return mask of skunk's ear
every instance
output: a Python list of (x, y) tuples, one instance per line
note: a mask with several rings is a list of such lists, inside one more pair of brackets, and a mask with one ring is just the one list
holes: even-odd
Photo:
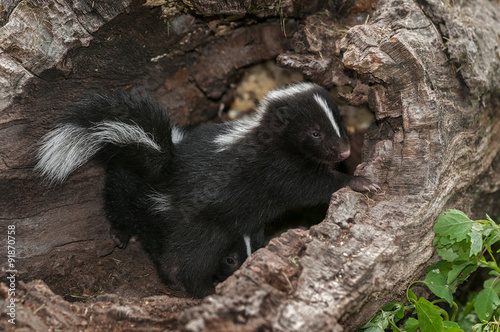
[(288, 108), (287, 106), (283, 106), (277, 108), (271, 112), (270, 113), (271, 118), (269, 120), (269, 128), (272, 132), (279, 133), (283, 131), (287, 126), (290, 121), (289, 116), (290, 118), (290, 113)]
[(278, 137), (283, 136), (283, 134), (290, 122), (290, 114), (289, 110), (286, 106), (282, 106), (269, 110), (261, 121), (266, 124), (259, 126), (256, 133), (259, 140), (262, 144), (267, 144), (273, 141)]

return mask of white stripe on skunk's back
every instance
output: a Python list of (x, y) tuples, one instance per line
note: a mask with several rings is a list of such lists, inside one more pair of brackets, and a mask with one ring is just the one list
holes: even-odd
[(340, 130), (338, 125), (335, 120), (332, 114), (332, 112), (329, 106), (328, 105), (326, 100), (317, 94), (316, 93), (313, 97), (325, 114), (329, 120), (333, 127), (339, 138), (341, 138)]
[(277, 100), (284, 99), (296, 96), (298, 94), (315, 89), (317, 85), (307, 82), (303, 82), (275, 90), (269, 92), (264, 99), (262, 99), (254, 115), (246, 119), (235, 121), (227, 124), (227, 127), (224, 132), (218, 135), (214, 140), (214, 142), (217, 146), (217, 152), (221, 152), (227, 149), (238, 141), (242, 139), (250, 132), (259, 125), (264, 113), (266, 112), (270, 102)]
[(243, 138), (255, 128), (259, 125), (260, 120), (262, 117), (262, 113), (257, 113), (252, 116), (246, 119), (236, 121), (227, 123), (223, 133), (220, 134), (215, 137), (214, 142), (217, 146), (217, 152), (221, 152), (229, 148), (238, 141)]
[(289, 98), (301, 93), (306, 92), (315, 88), (319, 87), (313, 83), (305, 82), (296, 84), (287, 86), (283, 88), (275, 90), (269, 92), (263, 100), (263, 102), (269, 102), (273, 100), (284, 99)]
[(180, 143), (183, 139), (184, 138), (186, 133), (184, 129), (180, 127), (174, 126), (172, 126), (172, 131), (171, 129), (172, 137), (172, 142), (174, 145)]

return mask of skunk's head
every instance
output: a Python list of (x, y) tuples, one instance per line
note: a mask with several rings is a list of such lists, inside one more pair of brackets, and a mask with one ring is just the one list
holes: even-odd
[(312, 83), (299, 83), (269, 92), (261, 102), (255, 115), (250, 119), (238, 121), (228, 124), (225, 130), (214, 139), (218, 152), (227, 150), (250, 137), (250, 142), (256, 139), (261, 147), (269, 151), (276, 147), (279, 151), (287, 151), (320, 163), (331, 164), (346, 159), (350, 154), (350, 147), (345, 127), (341, 119), (336, 103), (331, 95), (324, 88)]
[(331, 95), (323, 87), (310, 83), (302, 83), (269, 93), (262, 105), (266, 109), (262, 119), (269, 124), (268, 132), (279, 142), (282, 147), (291, 150), (317, 162), (329, 164), (338, 162), (350, 156), (350, 147), (345, 126), (342, 121), (336, 103)]
[(221, 282), (225, 280), (235, 272), (242, 264), (246, 257), (239, 252), (234, 251), (225, 255), (220, 259), (218, 269), (214, 278), (214, 286)]
[(264, 228), (262, 228), (250, 235), (243, 235), (236, 240), (228, 251), (219, 261), (218, 269), (214, 278), (214, 285), (225, 280), (236, 271), (251, 254), (258, 249), (264, 246), (265, 239)]
[(240, 238), (223, 257), (219, 260), (219, 264), (216, 273), (214, 277), (214, 286), (221, 282), (225, 280), (235, 272), (243, 263), (246, 259), (252, 252), (247, 250), (247, 246), (242, 238)]

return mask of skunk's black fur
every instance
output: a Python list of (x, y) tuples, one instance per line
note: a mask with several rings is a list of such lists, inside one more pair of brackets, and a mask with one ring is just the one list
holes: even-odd
[(136, 236), (155, 264), (162, 279), (172, 289), (184, 290), (196, 296), (204, 296), (213, 292), (214, 284), (227, 278), (251, 252), (263, 245), (262, 229), (268, 222), (291, 208), (328, 203), (332, 193), (342, 187), (349, 186), (356, 191), (375, 190), (379, 187), (362, 177), (351, 176), (334, 171), (335, 164), (349, 156), (350, 150), (345, 128), (333, 99), (325, 89), (310, 83), (302, 83), (269, 93), (251, 119), (236, 122), (203, 126), (187, 131), (171, 125), (167, 113), (150, 100), (122, 92), (98, 95), (76, 104), (69, 112), (68, 117), (42, 140), (37, 168), (50, 181), (62, 181), (74, 170), (92, 158), (97, 158), (106, 165), (106, 208), (113, 238), (119, 247), (124, 247), (131, 236)]

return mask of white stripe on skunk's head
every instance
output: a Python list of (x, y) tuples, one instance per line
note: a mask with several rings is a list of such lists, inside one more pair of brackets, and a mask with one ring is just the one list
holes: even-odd
[(327, 101), (324, 98), (317, 94), (314, 94), (313, 98), (318, 104), (323, 112), (324, 112), (336, 133), (339, 138), (341, 138), (341, 135), (340, 131), (339, 126), (334, 118), (332, 114), (332, 111), (328, 105)]
[(321, 86), (311, 83), (302, 83), (282, 89), (270, 92), (262, 102), (258, 111), (261, 116), (260, 125), (256, 132), (256, 136), (266, 140), (270, 146), (280, 146), (281, 150), (293, 151), (295, 155), (321, 163), (330, 164), (346, 159), (350, 154), (350, 147), (345, 126), (342, 121), (336, 102), (329, 92)]
[(243, 237), (244, 243), (245, 243), (247, 258), (251, 256), (252, 252), (251, 240), (250, 236), (245, 234)]
[(289, 107), (293, 108), (294, 114), (293, 120), (289, 120), (288, 128), (293, 133), (288, 135), (287, 141), (289, 145), (295, 147), (303, 156), (320, 163), (331, 164), (341, 161), (349, 157), (350, 153), (350, 146), (345, 126), (342, 121), (337, 105), (334, 99), (328, 91), (321, 87), (317, 86), (309, 93), (303, 94), (291, 101)]

